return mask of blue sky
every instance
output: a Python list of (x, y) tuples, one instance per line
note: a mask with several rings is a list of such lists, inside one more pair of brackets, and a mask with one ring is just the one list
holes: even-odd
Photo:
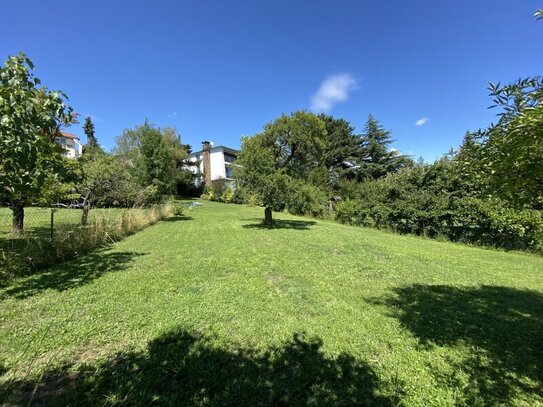
[[(543, 2), (527, 0), (449, 1), (430, 0), (420, 1), (340, 1), (121, 1), (19, 1), (3, 2), (0, 18), (0, 59), (23, 51), (35, 62), (37, 75), (49, 88), (65, 90), (75, 111), (95, 117), (98, 140), (109, 149), (123, 129), (142, 123), (145, 117), (158, 126), (175, 126), (185, 142), (198, 149), (202, 139), (238, 148), (240, 136), (258, 133), (264, 124), (281, 114), (301, 109), (324, 111), (346, 119), (360, 131), (369, 113), (377, 117), (396, 139), (394, 147), (406, 153), (432, 160), (459, 144), (466, 130), (485, 127), (496, 118), (485, 89), (488, 81), (508, 82), (520, 77), (543, 74), (543, 21), (536, 22), (533, 15)], [(82, 128), (76, 125), (68, 130), (82, 136)]]

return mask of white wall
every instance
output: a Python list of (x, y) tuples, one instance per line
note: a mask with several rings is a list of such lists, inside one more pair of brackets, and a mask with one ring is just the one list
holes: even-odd
[(69, 138), (64, 137), (57, 138), (57, 143), (61, 144), (64, 149), (63, 155), (66, 157), (71, 159), (80, 157), (82, 153), (82, 144), (77, 141), (77, 140)]
[(224, 153), (222, 149), (218, 151), (212, 151), (210, 155), (211, 176), (211, 180), (215, 180), (221, 178), (225, 178), (226, 176), (225, 172)]
[[(216, 151), (211, 151), (210, 156), (211, 176), (211, 180), (216, 180), (222, 178), (226, 178), (225, 162), (224, 157), (224, 150), (220, 149)], [(199, 154), (198, 156), (190, 157), (190, 161), (200, 161), (199, 169), (197, 166), (190, 167), (191, 172), (195, 174), (199, 172), (199, 173), (203, 174), (203, 155)]]

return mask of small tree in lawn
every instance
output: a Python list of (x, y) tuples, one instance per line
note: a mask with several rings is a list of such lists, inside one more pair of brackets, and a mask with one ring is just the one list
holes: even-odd
[(83, 210), (81, 222), (85, 226), (88, 222), (89, 211), (92, 205), (97, 203), (104, 204), (111, 204), (116, 203), (119, 205), (126, 206), (132, 202), (137, 192), (138, 187), (132, 178), (126, 164), (119, 156), (103, 153), (96, 154), (90, 159), (80, 160), (82, 171), (82, 180), (77, 188), (83, 198)]
[(55, 141), (61, 126), (71, 123), (73, 119), (72, 110), (65, 102), (67, 96), (59, 91), (49, 91), (46, 87), (37, 88), (41, 81), (32, 74), (34, 66), (29, 58), (20, 52), (19, 56), (10, 56), (0, 71), (0, 198), (8, 201), (13, 213), (13, 234), (22, 234), (24, 225), (24, 206), (39, 195), (41, 188), (48, 177), (55, 176), (62, 170), (61, 148)]
[(292, 184), (294, 179), (304, 179), (307, 173), (319, 165), (318, 158), (322, 152), (326, 130), (323, 121), (316, 115), (303, 111), (298, 111), (289, 116), (285, 115), (266, 125), (263, 132), (250, 138), (243, 138), (241, 151), (237, 160), (236, 177), (240, 181), (240, 186), (250, 193), (255, 194), (263, 203), (265, 208), (264, 219), (264, 224), (271, 227), (273, 223), (272, 211), (284, 208)]

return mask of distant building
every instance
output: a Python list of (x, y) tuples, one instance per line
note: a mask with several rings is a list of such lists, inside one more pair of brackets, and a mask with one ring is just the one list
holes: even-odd
[(203, 182), (207, 185), (211, 185), (211, 182), (218, 179), (222, 179), (233, 180), (233, 170), (234, 162), (237, 158), (239, 151), (231, 148), (220, 145), (218, 146), (212, 146), (210, 142), (204, 141), (202, 144), (202, 150), (191, 154), (188, 157), (189, 161), (195, 162), (195, 166), (189, 167), (194, 174), (202, 174), (202, 178), (199, 183)]
[(82, 145), (79, 141), (79, 138), (73, 134), (65, 132), (61, 132), (60, 136), (56, 137), (56, 141), (62, 146), (64, 150), (62, 153), (63, 157), (74, 159), (79, 158), (82, 153)]

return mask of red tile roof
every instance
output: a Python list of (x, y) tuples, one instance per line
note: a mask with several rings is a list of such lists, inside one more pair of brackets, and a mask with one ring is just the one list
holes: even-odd
[(75, 139), (79, 140), (79, 136), (78, 138), (76, 135), (69, 133), (61, 131), (61, 135), (66, 138)]

